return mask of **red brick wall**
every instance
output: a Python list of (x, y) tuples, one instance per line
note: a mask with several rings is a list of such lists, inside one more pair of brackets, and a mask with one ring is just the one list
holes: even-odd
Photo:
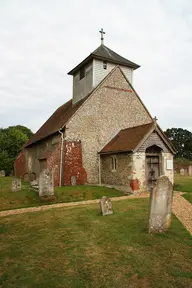
[(71, 185), (71, 176), (75, 176), (76, 178), (76, 184), (81, 185), (81, 184), (85, 184), (87, 181), (87, 175), (85, 170), (82, 166), (82, 146), (80, 141), (75, 141), (77, 142), (72, 141), (74, 142), (65, 142), (64, 159), (64, 184), (67, 185)]
[(60, 152), (61, 146), (60, 142), (58, 142), (60, 143), (55, 145), (55, 149), (53, 149), (47, 157), (47, 168), (51, 170), (53, 173), (54, 182), (54, 186), (59, 186), (60, 172)]
[(24, 151), (21, 151), (20, 153), (15, 160), (14, 165), (14, 172), (15, 176), (23, 178), (26, 173), (27, 173), (26, 164), (26, 160)]
[[(76, 176), (76, 184), (80, 185), (87, 183), (87, 175), (85, 170), (82, 166), (82, 149), (81, 142), (79, 141), (77, 142), (64, 142), (64, 149), (63, 153), (64, 159), (63, 161), (64, 185), (71, 185), (71, 176)], [(59, 186), (60, 172), (60, 154), (61, 144), (60, 142), (47, 154), (47, 168), (53, 172), (54, 182), (54, 186)], [(23, 150), (17, 157), (15, 161), (15, 175), (19, 177), (23, 177), (27, 172), (25, 154)]]

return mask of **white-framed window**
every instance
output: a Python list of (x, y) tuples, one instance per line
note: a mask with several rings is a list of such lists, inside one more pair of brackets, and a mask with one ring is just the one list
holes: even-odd
[(112, 172), (116, 171), (117, 167), (117, 160), (115, 156), (112, 156), (111, 159), (111, 168)]

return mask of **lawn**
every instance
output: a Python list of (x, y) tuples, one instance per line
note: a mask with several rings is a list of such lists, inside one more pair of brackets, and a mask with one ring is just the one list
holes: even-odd
[(109, 216), (101, 216), (99, 204), (65, 208), (53, 209), (42, 212), (25, 214), (0, 218), (0, 288), (8, 288), (23, 287), (31, 288), (55, 287), (102, 288), (115, 287), (148, 288), (192, 288), (192, 238), (179, 221), (174, 216), (171, 228), (167, 233), (155, 235), (148, 234), (148, 199), (130, 199), (113, 203), (114, 214)]
[(192, 177), (188, 176), (181, 176), (177, 174), (175, 176), (175, 181), (174, 190), (177, 191), (187, 192), (183, 197), (188, 200), (188, 201), (192, 203)]
[(103, 187), (95, 186), (75, 186), (55, 187), (55, 197), (44, 198), (39, 198), (36, 192), (29, 190), (29, 183), (25, 182), (22, 182), (22, 191), (12, 193), (11, 188), (12, 177), (0, 177), (0, 211), (4, 210), (27, 207), (44, 205), (49, 204), (65, 202), (79, 201), (88, 200), (99, 199), (103, 196), (113, 197), (122, 196), (124, 195), (124, 193), (112, 188)]

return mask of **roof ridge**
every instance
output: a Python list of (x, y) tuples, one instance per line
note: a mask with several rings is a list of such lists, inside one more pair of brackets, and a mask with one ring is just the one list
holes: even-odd
[[(142, 126), (146, 126), (152, 124), (154, 124), (154, 122), (150, 122), (145, 124), (144, 124), (130, 127), (122, 129), (119, 131), (124, 131), (125, 130), (137, 128)], [(155, 127), (154, 126), (154, 128), (155, 128)]]
[(92, 52), (83, 60), (70, 71), (69, 70), (68, 75), (74, 75), (80, 68), (89, 63), (92, 59), (105, 60), (109, 62), (127, 67), (132, 67), (130, 68), (136, 69), (140, 67), (139, 65), (131, 61), (117, 53), (103, 44), (102, 44), (98, 47)]

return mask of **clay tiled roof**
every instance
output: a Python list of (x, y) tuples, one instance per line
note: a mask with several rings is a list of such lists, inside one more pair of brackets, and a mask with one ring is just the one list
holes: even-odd
[(105, 61), (119, 65), (120, 65), (133, 68), (134, 69), (136, 69), (140, 67), (139, 65), (123, 57), (107, 47), (107, 46), (104, 45), (102, 44), (86, 58), (79, 64), (75, 67), (69, 72), (68, 73), (69, 75), (73, 75), (82, 67), (86, 64), (90, 62), (92, 59), (96, 59)]
[(130, 128), (125, 129), (120, 131), (104, 148), (99, 152), (102, 154), (106, 153), (121, 152), (128, 152), (133, 151), (146, 135), (151, 130), (154, 125), (153, 121), (152, 123), (147, 124)]
[(72, 100), (70, 100), (66, 103), (59, 107), (51, 116), (41, 127), (29, 140), (25, 145), (24, 147), (27, 147), (41, 140), (58, 132), (59, 129), (64, 127), (67, 122), (88, 97), (85, 97), (85, 98), (74, 105), (72, 105)]

